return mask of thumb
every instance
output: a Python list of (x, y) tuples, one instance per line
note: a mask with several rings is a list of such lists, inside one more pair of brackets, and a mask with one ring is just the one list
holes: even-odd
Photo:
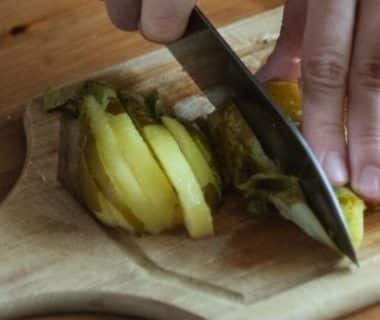
[(192, 11), (196, 3), (196, 0), (143, 0), (142, 5), (142, 11), (140, 25), (140, 30), (146, 39), (161, 43), (168, 43), (177, 39), (182, 35), (185, 30)]
[(306, 19), (307, 0), (286, 0), (284, 12), (283, 22), (279, 38), (275, 48), (265, 64), (260, 68), (256, 74), (259, 80), (263, 82), (271, 80), (280, 80), (297, 81), (300, 76), (301, 70), (301, 62), (303, 37)]
[(140, 17), (141, 4), (141, 0), (105, 0), (106, 7), (111, 20), (115, 26), (122, 30), (129, 31), (133, 31), (137, 30)]

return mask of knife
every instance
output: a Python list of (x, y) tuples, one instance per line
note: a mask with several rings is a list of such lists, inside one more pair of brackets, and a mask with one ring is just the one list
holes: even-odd
[(182, 38), (168, 45), (170, 51), (206, 96), (213, 104), (220, 103), (210, 88), (220, 87), (227, 89), (232, 94), (234, 101), (247, 122), (258, 138), (268, 156), (280, 166), (285, 173), (297, 177), (304, 192), (306, 200), (327, 234), (340, 251), (358, 265), (358, 261), (341, 208), (333, 190), (318, 161), (297, 128), (287, 119), (266, 94), (258, 81), (199, 8), (197, 6), (193, 11), (186, 31)]

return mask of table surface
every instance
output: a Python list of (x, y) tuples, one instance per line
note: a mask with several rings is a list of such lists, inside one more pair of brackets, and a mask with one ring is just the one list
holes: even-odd
[[(90, 75), (96, 71), (121, 62), (158, 48), (158, 46), (145, 41), (136, 33), (125, 33), (115, 29), (109, 22), (102, 1), (74, 0), (0, 0), (0, 147), (0, 201), (4, 198), (20, 174), (25, 154), (25, 142), (22, 122), (23, 106), (50, 86), (62, 85)], [(200, 0), (199, 4), (216, 25), (221, 26), (275, 7), (282, 4), (283, 0)], [(380, 306), (375, 306), (345, 318), (345, 320), (372, 320), (380, 318)], [(44, 318), (44, 320), (87, 320), (91, 319), (118, 320), (122, 318), (113, 316), (75, 315)]]

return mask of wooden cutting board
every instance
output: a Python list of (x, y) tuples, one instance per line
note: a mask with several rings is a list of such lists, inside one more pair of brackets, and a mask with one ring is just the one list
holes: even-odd
[[(45, 114), (37, 98), (26, 110), (25, 122), (28, 150), (23, 173), (10, 195), (0, 208), (0, 319), (31, 315), (75, 311), (98, 311), (140, 316), (152, 319), (290, 319), (326, 319), (335, 318), (376, 302), (380, 299), (380, 279), (377, 275), (380, 265), (380, 214), (374, 210), (366, 215), (366, 237), (360, 253), (361, 269), (353, 268), (347, 261), (341, 260), (328, 249), (310, 239), (291, 224), (276, 216), (254, 219), (245, 213), (239, 200), (228, 196), (220, 212), (215, 214), (216, 237), (197, 241), (189, 239), (183, 230), (158, 236), (132, 237), (125, 233), (102, 227), (57, 181), (57, 172), (60, 123), (58, 114)], [(194, 85), (166, 50), (162, 49), (104, 71), (96, 76), (128, 85), (142, 92), (158, 87), (170, 103), (198, 93)], [(223, 34), (254, 72), (272, 49), (280, 27), (281, 7), (259, 16), (238, 22), (223, 29)]]

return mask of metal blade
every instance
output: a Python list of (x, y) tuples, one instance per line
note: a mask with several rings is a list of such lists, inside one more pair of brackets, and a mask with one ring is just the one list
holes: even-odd
[(273, 160), (288, 174), (298, 177), (309, 205), (335, 245), (357, 265), (357, 259), (355, 250), (351, 242), (348, 229), (338, 201), (332, 188), (314, 155), (297, 128), (288, 120), (283, 115), (264, 92), (259, 83), (240, 59), (199, 9), (195, 8), (189, 21), (189, 26), (183, 38), (168, 45), (170, 51), (213, 104), (214, 96), (208, 89), (216, 87), (226, 87), (232, 92), (234, 101), (250, 126), (257, 136), (268, 156)]

